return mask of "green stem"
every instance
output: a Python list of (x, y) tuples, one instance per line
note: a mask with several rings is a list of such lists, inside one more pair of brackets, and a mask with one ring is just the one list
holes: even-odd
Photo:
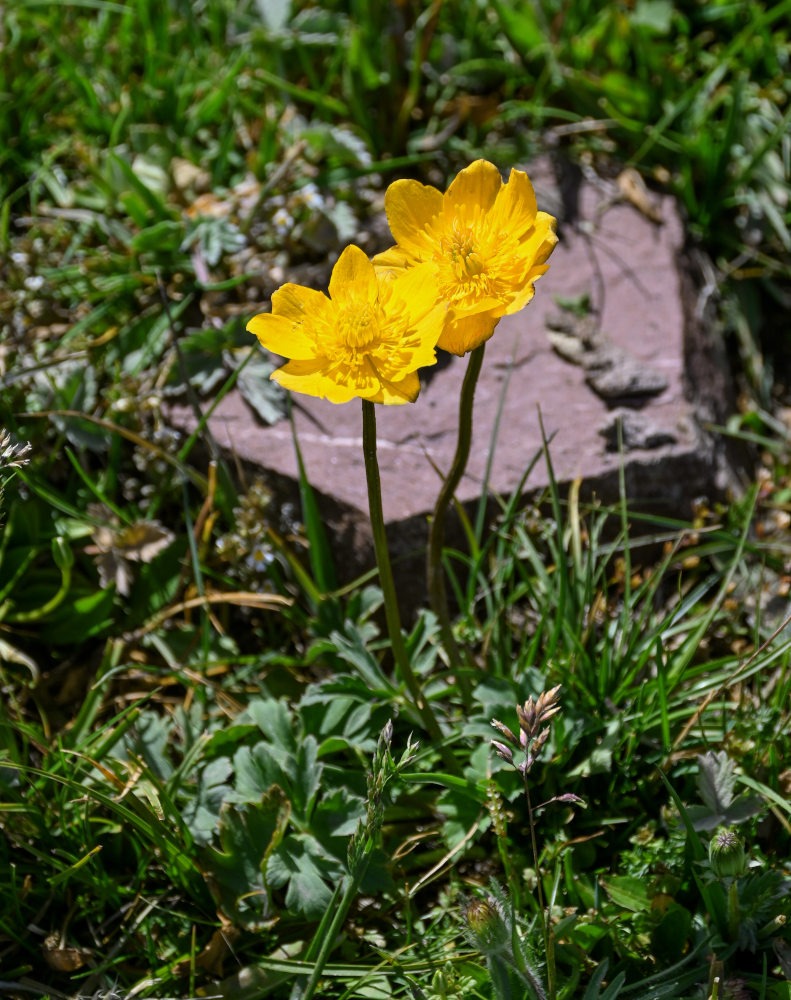
[(740, 920), (739, 896), (736, 878), (732, 878), (728, 887), (727, 894), (727, 918), (729, 935), (732, 942), (736, 942), (738, 939)]
[(472, 433), (472, 415), (474, 395), (484, 355), (485, 342), (471, 352), (462, 388), (459, 409), (459, 425), (456, 452), (450, 469), (444, 481), (436, 502), (429, 530), (427, 569), (427, 582), (430, 605), (438, 619), (442, 641), (458, 684), (465, 707), (469, 707), (471, 696), (469, 683), (463, 670), (461, 656), (453, 634), (449, 611), (442, 564), (442, 554), (445, 537), (445, 518), (449, 505), (465, 471), (470, 452)]
[(352, 902), (358, 890), (369, 861), (369, 855), (365, 854), (354, 871), (334, 895), (332, 901), (335, 907), (330, 923), (321, 940), (321, 946), (315, 960), (311, 974), (302, 993), (297, 985), (292, 992), (292, 1000), (310, 1000), (314, 995), (320, 979)]
[(375, 404), (363, 398), (362, 402), (363, 424), (363, 447), (368, 493), (370, 517), (375, 553), (383, 595), (387, 625), (392, 650), (397, 669), (408, 690), (413, 704), (423, 724), (441, 755), (445, 766), (454, 773), (458, 771), (458, 766), (453, 756), (445, 745), (441, 730), (430, 704), (423, 696), (419, 682), (413, 671), (406, 649), (402, 633), (396, 593), (385, 532), (380, 479), (376, 448), (376, 427)]

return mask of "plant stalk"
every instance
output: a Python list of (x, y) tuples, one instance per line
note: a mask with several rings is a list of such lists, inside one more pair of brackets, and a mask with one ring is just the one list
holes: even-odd
[(339, 900), (337, 892), (332, 901), (337, 904), (330, 924), (323, 936), (319, 953), (316, 957), (311, 974), (305, 986), (304, 991), (300, 992), (298, 984), (292, 992), (292, 1000), (309, 1000), (313, 997), (333, 947), (368, 866), (369, 855), (365, 853), (355, 871), (350, 874), (343, 887)]
[(441, 730), (430, 704), (423, 696), (419, 682), (413, 671), (404, 643), (395, 587), (386, 538), (382, 505), (381, 485), (376, 447), (376, 427), (375, 404), (363, 398), (362, 402), (363, 424), (363, 448), (368, 492), (370, 519), (376, 559), (383, 594), (387, 626), (392, 650), (397, 669), (408, 690), (412, 702), (424, 726), (442, 757), (444, 765), (453, 773), (458, 772), (458, 766), (453, 756), (445, 745)]
[(727, 890), (727, 914), (728, 932), (732, 942), (738, 941), (738, 935), (740, 923), (740, 911), (738, 887), (736, 878), (732, 878)]
[(544, 895), (540, 869), (535, 829), (535, 820), (529, 788), (527, 769), (524, 773), (524, 785), (527, 805), (533, 857), (536, 875), (536, 883), (539, 912), (539, 918), (544, 944), (544, 949), (547, 962), (547, 983), (550, 1000), (554, 1000), (555, 994), (555, 982), (554, 969), (550, 952), (550, 947), (548, 921), (549, 916), (545, 909)]
[(463, 671), (461, 655), (454, 637), (449, 612), (442, 562), (442, 554), (445, 536), (445, 521), (447, 510), (466, 468), (470, 452), (472, 432), (472, 417), (474, 394), (483, 361), (485, 342), (471, 352), (461, 391), (459, 410), (459, 425), (456, 452), (450, 469), (444, 481), (436, 502), (430, 524), (427, 565), (427, 583), (430, 605), (438, 620), (442, 641), (457, 682), (465, 707), (469, 707), (471, 696), (469, 681)]

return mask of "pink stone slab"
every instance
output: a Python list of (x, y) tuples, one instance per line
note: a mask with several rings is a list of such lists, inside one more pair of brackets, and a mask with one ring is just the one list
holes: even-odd
[[(457, 496), (463, 502), (476, 500), (481, 494), (490, 446), (495, 446), (489, 490), (506, 496), (515, 488), (541, 445), (540, 411), (557, 479), (565, 484), (579, 477), (598, 488), (617, 483), (619, 455), (607, 449), (599, 430), (612, 417), (607, 405), (586, 384), (584, 370), (555, 354), (544, 327), (547, 313), (557, 311), (555, 296), (571, 298), (588, 291), (601, 314), (601, 328), (613, 342), (664, 375), (669, 386), (640, 409), (651, 423), (675, 436), (675, 443), (648, 450), (631, 450), (624, 455), (629, 500), (665, 501), (673, 509), (713, 484), (715, 464), (711, 459), (711, 443), (703, 434), (685, 382), (685, 310), (680, 263), (685, 233), (673, 199), (661, 197), (663, 224), (652, 222), (630, 203), (608, 204), (601, 191), (583, 182), (580, 194), (580, 227), (563, 226), (547, 273), (537, 282), (534, 300), (520, 314), (502, 319), (488, 345), (476, 394), (472, 454)], [(456, 446), (458, 398), (468, 359), (455, 357), (433, 370), (415, 405), (377, 407), (379, 457), (385, 517), (390, 525), (412, 523), (407, 533), (416, 543), (440, 486), (436, 470), (448, 469)], [(316, 490), (335, 501), (361, 532), (365, 532), (367, 497), (361, 443), (361, 409), (357, 400), (340, 406), (307, 396), (293, 395), (296, 427), (309, 479)], [(264, 469), (295, 481), (297, 468), (289, 423), (261, 426), (238, 393), (232, 392), (219, 404), (208, 424), (220, 447)], [(529, 493), (548, 485), (544, 458), (537, 462), (525, 486)], [(190, 429), (195, 420), (186, 409), (176, 408), (171, 415), (175, 424)], [(529, 171), (538, 191), (552, 180), (541, 167)], [(492, 442), (492, 430), (504, 388), (505, 396), (497, 441)]]

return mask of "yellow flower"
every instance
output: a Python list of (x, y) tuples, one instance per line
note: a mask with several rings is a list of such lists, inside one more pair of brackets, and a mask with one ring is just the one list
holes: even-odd
[(557, 241), (554, 229), (556, 220), (546, 213), (537, 211), (535, 193), (526, 173), (513, 169), (505, 185), (496, 166), (480, 159), (459, 172), (444, 195), (437, 189), (412, 180), (397, 180), (388, 187), (385, 198), (387, 217), (396, 245), (373, 259), (377, 272), (395, 274), (412, 269), (435, 269), (440, 293), (448, 305), (447, 321), (437, 346), (460, 356), (480, 345), (491, 336), (500, 318), (517, 312), (529, 302), (534, 292), (533, 282), (548, 269), (547, 260)]
[(272, 297), (272, 313), (255, 316), (246, 326), (266, 349), (292, 359), (270, 377), (286, 388), (342, 404), (357, 396), (376, 403), (395, 404), (415, 401), (420, 387), (416, 369), (436, 363), (435, 346), (444, 322), (445, 306), (438, 298), (436, 283), (415, 271), (391, 280), (378, 277), (370, 260), (360, 248), (349, 245), (335, 264), (329, 285), (329, 297), (316, 290), (291, 283), (284, 284)]

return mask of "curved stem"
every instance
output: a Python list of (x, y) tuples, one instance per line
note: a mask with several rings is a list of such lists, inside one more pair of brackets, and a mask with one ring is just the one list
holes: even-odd
[(449, 505), (465, 471), (470, 452), (472, 432), (472, 415), (474, 395), (484, 355), (485, 342), (471, 352), (462, 388), (459, 409), (459, 425), (456, 452), (450, 469), (444, 481), (436, 502), (430, 526), (427, 565), (427, 582), (430, 605), (438, 619), (443, 644), (456, 677), (465, 707), (469, 707), (470, 697), (469, 683), (463, 672), (461, 656), (452, 631), (442, 564), (442, 554), (445, 536), (445, 518)]
[(363, 447), (368, 493), (370, 517), (375, 553), (383, 595), (387, 625), (392, 650), (397, 669), (408, 690), (412, 702), (423, 724), (441, 755), (444, 763), (453, 773), (459, 771), (455, 759), (443, 742), (443, 735), (430, 704), (423, 696), (419, 682), (412, 669), (403, 639), (395, 587), (387, 544), (382, 507), (381, 487), (376, 447), (376, 427), (375, 404), (363, 398), (362, 402), (363, 422)]

